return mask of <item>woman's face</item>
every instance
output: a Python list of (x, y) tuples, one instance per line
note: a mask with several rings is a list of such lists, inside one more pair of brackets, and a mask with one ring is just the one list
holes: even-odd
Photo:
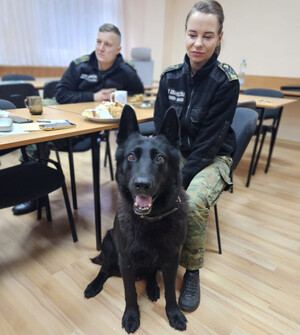
[(219, 29), (219, 25), (217, 15), (204, 13), (197, 11), (191, 15), (187, 23), (187, 28), (185, 37), (187, 54), (189, 57), (192, 71), (193, 75), (198, 70), (202, 68), (211, 57), (214, 53), (215, 49), (220, 43), (222, 38), (223, 32), (220, 34), (218, 33)]

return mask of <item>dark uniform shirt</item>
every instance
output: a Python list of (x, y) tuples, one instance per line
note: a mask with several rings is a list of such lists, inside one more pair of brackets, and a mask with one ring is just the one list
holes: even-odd
[(180, 120), (181, 128), (181, 154), (188, 159), (182, 170), (183, 182), (185, 190), (195, 175), (204, 168), (213, 160), (216, 155), (232, 155), (235, 147), (235, 136), (231, 126), (232, 121), (237, 104), (239, 93), (239, 83), (237, 75), (230, 66), (217, 60), (217, 56), (215, 53), (211, 59), (207, 62), (203, 68), (199, 70), (192, 77), (189, 58), (186, 54), (183, 64), (173, 66), (164, 71), (161, 78), (157, 97), (155, 107), (154, 119), (156, 128), (158, 131), (164, 117), (165, 112), (170, 106), (174, 106)]
[(142, 83), (134, 68), (123, 60), (122, 54), (118, 54), (112, 67), (105, 71), (98, 70), (98, 62), (94, 51), (89, 55), (83, 56), (71, 62), (68, 68), (62, 77), (56, 88), (56, 100), (60, 103), (70, 103), (94, 101), (93, 95), (101, 89), (108, 88), (115, 88), (118, 90), (124, 90), (128, 91), (128, 95), (132, 95), (142, 93), (145, 91)]

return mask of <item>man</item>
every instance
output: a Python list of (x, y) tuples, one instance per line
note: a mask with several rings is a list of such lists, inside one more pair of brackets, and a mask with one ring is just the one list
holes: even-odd
[(93, 101), (101, 101), (110, 99), (110, 94), (116, 90), (124, 90), (128, 91), (128, 95), (143, 93), (144, 89), (143, 85), (134, 68), (124, 61), (120, 51), (121, 35), (119, 29), (111, 24), (104, 24), (99, 29), (96, 44), (95, 51), (88, 55), (83, 56), (71, 62), (69, 67), (64, 74), (56, 89), (56, 100), (60, 103), (71, 103)]
[[(116, 90), (127, 90), (129, 95), (139, 94), (144, 92), (144, 88), (142, 83), (134, 68), (124, 60), (120, 53), (121, 49), (121, 34), (118, 28), (111, 24), (103, 24), (99, 29), (97, 37), (95, 50), (89, 55), (83, 56), (71, 62), (68, 68), (63, 75), (56, 88), (56, 101), (61, 104), (82, 102), (110, 100), (110, 94)], [(32, 201), (12, 207), (15, 215), (19, 215), (31, 212), (36, 210), (36, 202)], [(28, 153), (29, 158), (34, 160), (38, 157), (35, 146), (29, 146)], [(50, 156), (50, 150), (47, 145), (43, 150), (45, 156)], [(64, 146), (66, 140), (59, 140), (58, 146)], [(82, 139), (82, 136), (73, 138), (73, 143)]]

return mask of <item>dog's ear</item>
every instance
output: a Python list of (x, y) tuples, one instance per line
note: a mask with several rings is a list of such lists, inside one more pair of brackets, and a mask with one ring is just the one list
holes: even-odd
[(158, 135), (163, 135), (167, 137), (171, 144), (175, 147), (179, 148), (180, 144), (180, 126), (178, 117), (175, 108), (171, 106), (172, 107), (169, 107), (165, 114), (163, 122), (160, 129), (158, 133)]
[(137, 120), (135, 112), (132, 107), (126, 104), (123, 109), (120, 120), (117, 136), (117, 143), (120, 144), (124, 142), (129, 136), (131, 133), (135, 132), (139, 132), (139, 129)]

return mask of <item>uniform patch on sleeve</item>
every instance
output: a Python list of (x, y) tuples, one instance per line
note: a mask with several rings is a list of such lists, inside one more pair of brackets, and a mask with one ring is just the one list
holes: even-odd
[(173, 65), (167, 68), (162, 72), (161, 77), (161, 78), (167, 73), (178, 69), (182, 67), (184, 65), (182, 64), (176, 64), (178, 65)]
[(224, 71), (229, 81), (236, 80), (238, 80), (238, 77), (233, 68), (229, 65), (225, 63), (221, 63), (217, 66), (223, 71)]
[(81, 63), (86, 62), (89, 60), (90, 56), (89, 55), (86, 55), (82, 56), (78, 58), (75, 60), (74, 61), (75, 64), (77, 65)]

